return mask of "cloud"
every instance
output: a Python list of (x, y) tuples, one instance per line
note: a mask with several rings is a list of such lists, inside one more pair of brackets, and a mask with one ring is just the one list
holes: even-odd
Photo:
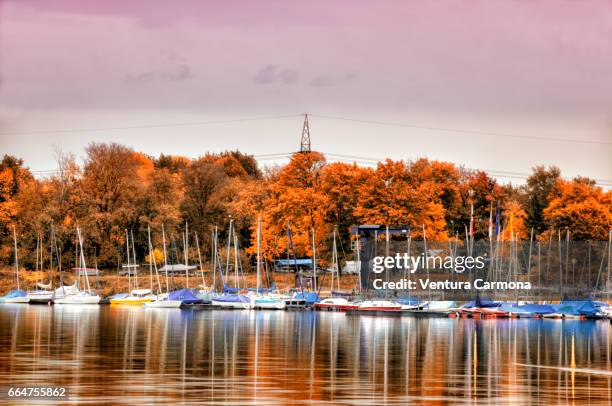
[(195, 76), (192, 69), (185, 59), (173, 53), (166, 53), (161, 60), (155, 62), (156, 67), (155, 69), (147, 70), (133, 74), (129, 74), (125, 76), (126, 81), (144, 83), (142, 82), (163, 81), (179, 81), (191, 79)]
[(282, 69), (278, 66), (269, 64), (259, 70), (253, 78), (253, 82), (257, 84), (268, 84), (279, 83), (283, 84), (288, 85), (294, 84), (298, 82), (298, 74), (296, 70), (289, 68), (282, 68)]
[(321, 75), (314, 78), (310, 83), (311, 86), (318, 87), (328, 87), (337, 85), (349, 82), (354, 80), (357, 78), (357, 74), (353, 72), (349, 72), (344, 74), (338, 75)]

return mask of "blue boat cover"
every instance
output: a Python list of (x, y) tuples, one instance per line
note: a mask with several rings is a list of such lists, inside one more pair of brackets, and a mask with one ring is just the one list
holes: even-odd
[(223, 288), (224, 293), (228, 293), (233, 294), (231, 293), (235, 294), (241, 291), (243, 289), (234, 287), (229, 287), (224, 285), (224, 290)]
[(11, 291), (6, 295), (2, 298), (8, 299), (12, 298), (25, 297), (27, 296), (26, 292), (22, 290), (18, 290), (16, 289)]
[(417, 305), (421, 303), (422, 302), (418, 299), (405, 297), (401, 297), (394, 301), (396, 302), (396, 303), (404, 305)]
[(248, 288), (247, 290), (251, 292), (255, 292), (262, 293), (268, 292), (267, 293), (275, 291), (277, 288), (275, 283), (274, 282), (270, 288), (265, 288), (263, 287), (258, 290), (256, 289), (258, 288)]
[(476, 298), (476, 299), (469, 302), (463, 305), (462, 308), (491, 308), (500, 306), (501, 302), (492, 301), (491, 299), (485, 298)]
[(594, 315), (600, 311), (595, 305), (592, 300), (564, 300), (559, 304), (555, 304), (551, 305), (555, 310), (556, 312), (569, 315), (577, 315), (590, 316)]
[(321, 300), (318, 293), (314, 292), (296, 292), (293, 296), (294, 299), (301, 299), (305, 300), (308, 305), (311, 305), (320, 301)]
[(515, 313), (532, 314), (540, 315), (541, 314), (548, 314), (555, 313), (555, 309), (551, 305), (535, 304), (529, 304), (519, 305), (516, 303), (509, 303), (505, 302), (507, 303), (502, 303), (499, 309), (503, 311), (511, 312)]
[(198, 298), (190, 289), (183, 289), (171, 292), (168, 296), (168, 300), (180, 300), (184, 304), (194, 304), (201, 303), (202, 299)]
[(223, 294), (225, 295), (221, 295), (214, 298), (214, 301), (220, 302), (235, 303), (246, 303), (250, 302), (248, 297), (244, 295), (230, 294)]

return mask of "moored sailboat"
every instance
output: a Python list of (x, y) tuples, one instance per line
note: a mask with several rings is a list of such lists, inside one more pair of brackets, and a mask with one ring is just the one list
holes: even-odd
[[(65, 286), (61, 286), (55, 293), (53, 301), (56, 304), (72, 304), (76, 305), (87, 304), (98, 304), (102, 298), (91, 290), (88, 274), (90, 269), (87, 268), (84, 254), (82, 237), (80, 228), (77, 227), (78, 247), (80, 248), (79, 267), (75, 269), (77, 273), (75, 284), (68, 291)], [(84, 278), (86, 290), (80, 290), (80, 280), (82, 276)], [(58, 290), (60, 291), (60, 295), (58, 295)]]
[(20, 286), (19, 267), (17, 240), (15, 226), (13, 226), (14, 246), (15, 265), (16, 279), (16, 289), (9, 292), (7, 295), (0, 297), (0, 303), (29, 303), (29, 298), (24, 290), (22, 290)]

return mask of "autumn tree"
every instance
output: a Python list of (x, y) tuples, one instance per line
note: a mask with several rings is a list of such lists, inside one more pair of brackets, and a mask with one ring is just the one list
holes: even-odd
[(183, 172), (183, 181), (184, 195), (180, 207), (183, 219), (189, 223), (194, 230), (208, 230), (212, 226), (217, 224), (223, 228), (228, 220), (225, 219), (226, 213), (225, 195), (228, 178), (222, 166), (216, 164), (205, 158), (200, 158), (192, 162)]
[(360, 187), (360, 201), (353, 214), (364, 224), (399, 225), (409, 226), (415, 236), (422, 236), (422, 225), (426, 226), (428, 238), (443, 240), (447, 238), (446, 225), (444, 218), (444, 208), (440, 200), (440, 191), (431, 187), (431, 181), (416, 182), (405, 163), (401, 161), (386, 160), (385, 162), (379, 163), (370, 180)]
[[(264, 203), (263, 211), (257, 214), (263, 216), (263, 237), (264, 249), (268, 256), (278, 255), (286, 251), (288, 246), (287, 226), (290, 225), (293, 237), (292, 241), (297, 256), (312, 255), (311, 229), (315, 228), (316, 246), (322, 246), (322, 241), (331, 231), (332, 226), (325, 221), (325, 208), (327, 204), (327, 199), (321, 185), (322, 171), (326, 162), (324, 156), (316, 151), (308, 153), (297, 153), (293, 155), (290, 162), (279, 171), (277, 179), (269, 184), (269, 194)], [(256, 241), (252, 239), (252, 246), (256, 246)]]
[(556, 190), (549, 196), (550, 202), (547, 208), (543, 210), (544, 219), (554, 230), (569, 230), (571, 237), (575, 240), (607, 240), (609, 232), (612, 228), (612, 191), (605, 192), (599, 187), (595, 186), (594, 182), (586, 178), (577, 178), (571, 181), (557, 179)]
[(24, 187), (34, 184), (35, 180), (29, 170), (25, 168), (22, 160), (10, 155), (5, 155), (0, 163), (0, 244), (0, 260), (7, 261), (12, 258), (12, 226), (16, 224), (16, 220), (20, 209), (19, 204), (16, 200), (16, 196)]
[(325, 213), (325, 221), (330, 224), (337, 226), (341, 241), (345, 244), (345, 249), (349, 249), (350, 239), (350, 227), (359, 223), (359, 219), (355, 215), (355, 210), (360, 200), (360, 191), (373, 175), (373, 169), (361, 167), (355, 164), (339, 163), (332, 163), (327, 165), (323, 168), (321, 180), (321, 189), (326, 197), (326, 206), (323, 208)]
[(560, 178), (560, 171), (558, 167), (552, 166), (547, 169), (543, 166), (537, 166), (533, 168), (533, 172), (528, 178), (524, 189), (524, 208), (527, 215), (526, 224), (527, 228), (533, 228), (536, 234), (544, 232), (548, 227), (544, 220), (544, 210), (548, 207), (551, 195), (557, 189), (557, 182)]
[(80, 200), (77, 205), (78, 209), (77, 220), (82, 227), (84, 234), (99, 254), (99, 262), (108, 265), (116, 263), (121, 255), (124, 241), (125, 229), (131, 229), (138, 228), (139, 210), (147, 185), (150, 173), (153, 169), (153, 162), (143, 155), (138, 153), (127, 147), (114, 143), (105, 144), (93, 143), (86, 148), (87, 156), (85, 160), (83, 174), (80, 184)]
[(497, 206), (503, 207), (504, 201), (504, 189), (497, 184), (496, 180), (492, 178), (484, 171), (479, 171), (463, 170), (459, 186), (460, 190), (460, 204), (457, 211), (458, 215), (454, 218), (452, 226), (454, 232), (461, 237), (465, 235), (465, 230), (469, 229), (471, 213), (471, 206), (473, 203), (473, 230), (475, 239), (483, 239), (488, 238), (488, 234), (489, 220), (491, 212), (495, 215)]

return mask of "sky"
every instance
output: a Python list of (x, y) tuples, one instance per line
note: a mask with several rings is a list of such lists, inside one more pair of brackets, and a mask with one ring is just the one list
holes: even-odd
[(566, 178), (582, 174), (612, 186), (612, 3), (608, 1), (413, 1), (183, 1), (0, 0), (0, 152), (18, 155), (35, 172), (57, 169), (53, 154), (54, 147), (82, 158), (89, 142), (119, 142), (150, 154), (178, 154), (195, 157), (210, 151), (235, 149), (261, 157), (298, 150), (304, 112), (310, 116), (312, 148), (324, 153), (358, 157), (363, 164), (381, 158), (410, 159), (425, 157), (510, 175), (499, 180), (517, 182), (536, 165), (558, 165)]

